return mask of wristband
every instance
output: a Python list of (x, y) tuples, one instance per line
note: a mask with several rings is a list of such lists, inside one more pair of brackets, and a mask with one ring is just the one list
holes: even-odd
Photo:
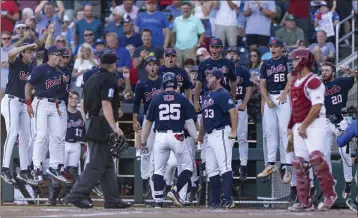
[(59, 102), (61, 101), (56, 100), (56, 107), (58, 110), (59, 106)]
[(30, 106), (31, 104), (31, 99), (26, 99), (25, 104), (26, 102), (26, 105)]

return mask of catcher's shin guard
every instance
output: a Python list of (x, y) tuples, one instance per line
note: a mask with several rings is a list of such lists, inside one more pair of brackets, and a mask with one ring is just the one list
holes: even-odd
[(293, 160), (292, 165), (296, 170), (296, 183), (297, 196), (300, 203), (306, 205), (307, 207), (310, 203), (309, 198), (310, 186), (310, 182), (308, 169), (309, 163), (305, 161), (302, 157), (297, 157)]
[(318, 151), (313, 151), (309, 156), (310, 162), (320, 183), (321, 188), (324, 196), (326, 198), (336, 197), (337, 195), (334, 189), (334, 180), (332, 175), (329, 170), (329, 167), (327, 163), (323, 158), (322, 152)]

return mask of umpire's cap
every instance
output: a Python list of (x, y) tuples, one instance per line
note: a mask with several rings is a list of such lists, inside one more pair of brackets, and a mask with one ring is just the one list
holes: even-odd
[(103, 64), (112, 64), (116, 63), (118, 59), (116, 53), (116, 51), (108, 49), (106, 49), (102, 51), (99, 53), (104, 52), (98, 56), (100, 56), (100, 63)]
[(154, 56), (147, 56), (145, 59), (145, 66), (151, 62), (155, 62), (153, 63), (158, 64), (158, 61), (156, 57)]

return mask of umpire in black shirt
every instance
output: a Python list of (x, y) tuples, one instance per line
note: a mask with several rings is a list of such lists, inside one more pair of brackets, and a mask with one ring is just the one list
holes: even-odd
[(86, 138), (89, 144), (90, 154), (90, 160), (85, 169), (67, 197), (66, 201), (80, 208), (93, 208), (93, 204), (87, 198), (98, 181), (103, 189), (105, 203), (104, 208), (128, 208), (130, 204), (120, 200), (118, 184), (111, 152), (111, 146), (108, 142), (108, 135), (114, 132), (121, 136), (124, 134), (116, 122), (118, 121), (118, 108), (119, 104), (117, 80), (113, 73), (115, 72), (117, 59), (115, 51), (107, 50), (100, 59), (101, 64), (99, 72), (94, 73), (85, 84), (84, 91), (84, 111), (86, 115)]

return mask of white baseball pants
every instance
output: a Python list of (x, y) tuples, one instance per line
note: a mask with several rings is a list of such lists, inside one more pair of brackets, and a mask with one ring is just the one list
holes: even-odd
[(76, 142), (72, 143), (68, 142), (65, 142), (65, 161), (64, 166), (65, 168), (69, 166), (73, 167), (77, 167), (80, 160), (81, 150), (81, 146), (80, 142)]
[[(247, 108), (243, 111), (238, 111), (238, 117), (237, 136), (239, 146), (240, 164), (242, 166), (247, 166), (248, 156), (248, 147), (249, 149), (248, 140), (248, 117)], [(242, 100), (237, 100), (236, 103), (236, 109), (237, 107), (238, 109), (242, 102)]]

